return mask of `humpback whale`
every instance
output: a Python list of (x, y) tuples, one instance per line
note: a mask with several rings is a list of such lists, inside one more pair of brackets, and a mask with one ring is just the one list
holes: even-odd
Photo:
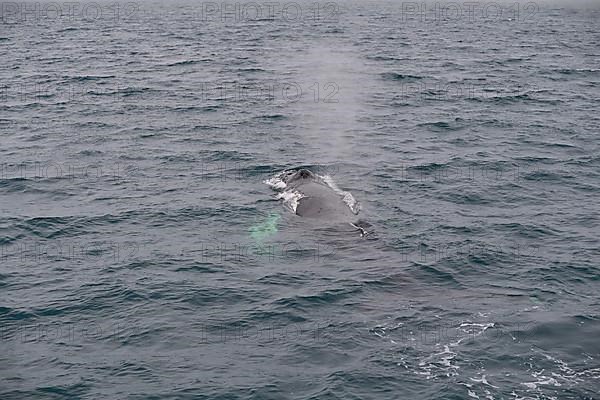
[[(283, 190), (279, 197), (284, 199), (284, 203), (297, 215), (305, 218), (318, 219), (330, 223), (348, 223), (360, 232), (362, 237), (369, 233), (362, 227), (366, 223), (357, 221), (358, 208), (351, 194), (342, 192), (327, 182), (321, 177), (307, 169), (301, 168), (296, 170), (286, 170), (277, 176), (277, 183), (270, 185), (278, 189)], [(348, 197), (352, 200), (347, 203)]]

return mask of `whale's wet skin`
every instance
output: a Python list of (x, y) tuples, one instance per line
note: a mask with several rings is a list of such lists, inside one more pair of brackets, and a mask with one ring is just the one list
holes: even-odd
[(280, 191), (278, 198), (283, 199), (284, 205), (298, 216), (314, 219), (330, 224), (349, 224), (363, 235), (367, 235), (366, 223), (358, 220), (359, 206), (351, 194), (338, 189), (330, 178), (317, 175), (309, 170), (304, 168), (295, 170), (286, 170), (265, 182), (276, 190)]

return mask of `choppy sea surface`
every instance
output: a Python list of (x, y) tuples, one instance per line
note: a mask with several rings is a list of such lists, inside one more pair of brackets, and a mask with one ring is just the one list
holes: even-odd
[[(599, 399), (600, 386), (600, 201), (599, 107), (600, 103), (600, 9), (597, 3), (417, 3), (387, 2), (191, 3), (3, 3), (0, 24), (0, 399)], [(284, 169), (306, 167), (353, 195), (374, 232), (365, 237), (292, 215), (266, 182)]]

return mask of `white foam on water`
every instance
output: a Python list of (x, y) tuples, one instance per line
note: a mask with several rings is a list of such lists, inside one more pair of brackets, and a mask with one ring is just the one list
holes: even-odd
[(475, 382), (480, 383), (484, 385), (490, 386), (494, 388), (498, 389), (499, 387), (493, 385), (488, 382), (485, 374), (482, 374), (481, 378), (477, 379), (478, 378), (471, 378), (469, 379)]
[(482, 323), (462, 322), (458, 328), (464, 332), (470, 335), (462, 338), (455, 342), (450, 344), (451, 346), (455, 346), (459, 345), (462, 341), (475, 338), (482, 334), (488, 329), (495, 326), (495, 323), (492, 322), (488, 323)]
[[(399, 366), (404, 366), (425, 379), (449, 378), (460, 375), (461, 344), (484, 334), (486, 330), (495, 326), (495, 322), (484, 322), (462, 321), (453, 326), (454, 331), (459, 337), (452, 337), (452, 340), (445, 341), (442, 336), (429, 343), (421, 343), (423, 337), (418, 330), (402, 330), (399, 334), (402, 340), (399, 341), (393, 332), (403, 326), (402, 322), (395, 324), (379, 324), (369, 331), (373, 334), (394, 344), (398, 343), (418, 351), (425, 351), (426, 353), (419, 357), (416, 368), (410, 368), (404, 363), (398, 363)], [(471, 383), (460, 383), (466, 386), (470, 398), (494, 399), (493, 391), (500, 388), (488, 382), (487, 376), (481, 374), (471, 379)]]
[(561, 384), (557, 382), (557, 380), (551, 377), (546, 376), (541, 374), (542, 371), (536, 375), (536, 373), (531, 374), (536, 378), (537, 378), (537, 381), (531, 382), (523, 382), (522, 385), (534, 390), (538, 388), (539, 385), (551, 385), (559, 387), (561, 386)]
[(532, 371), (531, 376), (537, 380), (534, 381), (521, 383), (531, 389), (537, 390), (540, 385), (551, 385), (557, 387), (565, 385), (568, 386), (573, 386), (584, 383), (588, 380), (585, 378), (600, 379), (600, 368), (588, 368), (577, 371), (570, 366), (564, 361), (543, 352), (540, 352), (547, 360), (553, 362), (556, 367), (558, 368), (559, 372), (551, 371), (549, 375), (544, 374), (545, 370), (537, 371)]
[[(460, 383), (467, 387), (468, 393), (470, 397), (477, 398), (483, 398), (492, 400), (496, 398), (493, 394), (489, 388), (498, 389), (500, 388), (488, 382), (485, 374), (478, 373), (479, 377), (474, 377), (468, 378), (473, 382), (475, 382), (480, 385), (476, 385), (465, 383)], [(476, 394), (479, 389), (480, 394)]]
[(444, 345), (444, 350), (438, 353), (434, 353), (421, 360), (419, 363), (419, 367), (420, 371), (415, 371), (416, 374), (423, 375), (428, 379), (436, 378), (441, 376), (450, 377), (458, 375), (458, 370), (461, 368), (453, 363), (457, 354), (456, 352), (450, 350), (449, 345)]

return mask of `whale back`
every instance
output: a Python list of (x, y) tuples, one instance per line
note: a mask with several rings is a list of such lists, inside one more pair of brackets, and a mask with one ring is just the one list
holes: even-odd
[(321, 224), (333, 224), (337, 226), (348, 225), (361, 232), (361, 236), (366, 236), (369, 232), (363, 227), (364, 223), (357, 219), (360, 207), (351, 194), (338, 188), (329, 176), (320, 176), (305, 168), (291, 170), (285, 170), (264, 182), (281, 193), (276, 197), (283, 200), (285, 205), (297, 215), (314, 221)]
[(323, 218), (329, 220), (334, 220), (349, 221), (354, 219), (355, 215), (344, 201), (342, 197), (331, 188), (324, 183), (317, 179), (304, 178), (294, 182), (294, 188), (303, 194), (303, 198), (300, 199), (296, 208), (296, 214), (304, 217)]

